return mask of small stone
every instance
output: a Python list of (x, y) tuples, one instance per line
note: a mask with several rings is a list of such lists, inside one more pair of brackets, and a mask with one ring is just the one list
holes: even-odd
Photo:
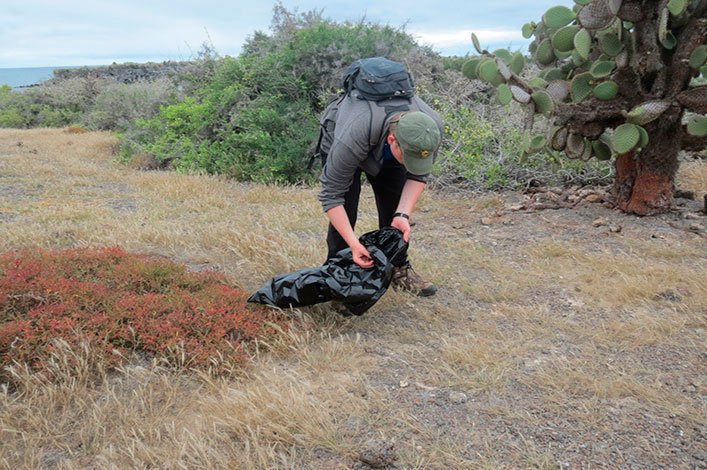
[(449, 401), (454, 404), (462, 404), (467, 402), (468, 401), (468, 397), (465, 393), (453, 391), (449, 393)]
[(494, 219), (490, 217), (483, 217), (479, 220), (482, 225), (489, 226), (493, 224), (494, 223)]
[(453, 225), (452, 223), (452, 228), (457, 229), (461, 229), (465, 226), (461, 223), (454, 223)]
[(598, 218), (592, 222), (592, 225), (595, 227), (599, 227), (608, 225), (608, 221), (604, 218)]
[(676, 189), (674, 192), (674, 198), (680, 198), (692, 200), (695, 200), (695, 192), (693, 191), (688, 190)]
[(509, 210), (512, 211), (519, 211), (524, 209), (526, 207), (522, 204), (516, 204), (508, 207)]
[(655, 297), (660, 300), (664, 300), (672, 302), (680, 302), (683, 300), (681, 296), (676, 292), (672, 290), (667, 290), (663, 292), (662, 292)]
[(700, 224), (694, 223), (689, 225), (688, 230), (692, 232), (699, 233), (703, 231), (704, 229), (704, 227)]
[(610, 224), (609, 227), (609, 231), (613, 233), (620, 233), (622, 230), (622, 226), (613, 224)]
[(409, 382), (405, 380), (401, 380), (399, 383), (400, 388), (405, 388), (409, 386)]
[(698, 213), (691, 212), (687, 212), (683, 214), (683, 218), (689, 220), (701, 219), (703, 216)]
[(385, 468), (394, 464), (397, 459), (397, 457), (394, 444), (379, 440), (372, 439), (366, 442), (360, 452), (358, 458), (363, 463), (373, 468)]
[(589, 194), (584, 200), (590, 203), (598, 203), (603, 201), (603, 198), (597, 194)]

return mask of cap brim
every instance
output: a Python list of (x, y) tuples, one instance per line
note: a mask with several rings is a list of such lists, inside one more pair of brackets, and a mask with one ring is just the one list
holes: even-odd
[(424, 157), (412, 150), (406, 149), (402, 145), (403, 155), (403, 163), (408, 172), (414, 175), (419, 176), (425, 175), (431, 172), (433, 164), (433, 159), (431, 153), (428, 157)]

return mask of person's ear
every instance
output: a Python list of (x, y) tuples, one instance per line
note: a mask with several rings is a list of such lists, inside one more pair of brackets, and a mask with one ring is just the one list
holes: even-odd
[(387, 142), (389, 145), (393, 145), (396, 141), (396, 140), (395, 136), (391, 133), (389, 133), (387, 137)]

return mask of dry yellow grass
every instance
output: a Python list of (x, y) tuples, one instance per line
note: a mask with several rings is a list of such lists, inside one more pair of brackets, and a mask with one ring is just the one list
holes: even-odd
[[(278, 344), (265, 345), (250, 367), (224, 379), (189, 370), (176, 371), (137, 361), (119, 371), (107, 371), (57, 349), (55, 383), (16, 368), (19, 389), (0, 388), (0, 468), (352, 468), (376, 458), (385, 464), (389, 445), (400, 469), (601, 467), (684, 468), (703, 465), (706, 383), (707, 244), (701, 235), (680, 229), (681, 218), (641, 220), (596, 207), (542, 214), (506, 213), (503, 195), (468, 197), (428, 194), (422, 200), (410, 252), (419, 271), (441, 285), (438, 296), (426, 300), (391, 291), (365, 316), (343, 320), (325, 305), (292, 312), (302, 323)], [(60, 130), (0, 131), (0, 251), (34, 247), (121, 246), (128, 250), (170, 257), (196, 268), (219, 268), (247, 290), (253, 290), (274, 275), (322, 263), (326, 222), (312, 189), (239, 184), (217, 177), (136, 170), (113, 163), (114, 137), (104, 133), (73, 133)], [(693, 161), (680, 172), (683, 184), (704, 192), (705, 164)], [(358, 233), (375, 228), (375, 212), (371, 195), (365, 189)], [(590, 223), (599, 216), (618, 220), (624, 228), (620, 235), (601, 232)], [(480, 225), (480, 216), (503, 211), (504, 223)]]

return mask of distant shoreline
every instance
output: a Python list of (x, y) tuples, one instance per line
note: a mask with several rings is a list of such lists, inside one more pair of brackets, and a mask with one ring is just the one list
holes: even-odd
[(0, 68), (0, 85), (8, 85), (14, 89), (20, 89), (29, 88), (37, 85), (44, 81), (53, 78), (54, 70), (61, 69), (70, 69), (84, 67), (82, 66), (48, 66), (46, 67), (29, 67), (7, 68)]

